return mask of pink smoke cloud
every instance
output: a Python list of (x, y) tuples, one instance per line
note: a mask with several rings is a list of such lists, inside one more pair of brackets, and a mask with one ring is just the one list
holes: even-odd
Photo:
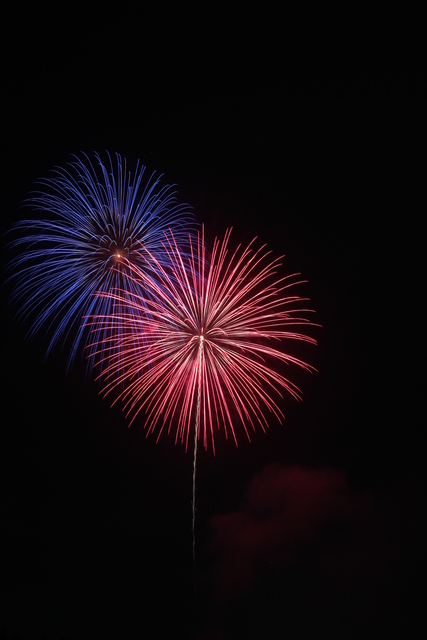
[(208, 579), (217, 602), (225, 602), (244, 596), (262, 576), (267, 571), (279, 574), (295, 563), (304, 562), (310, 553), (310, 561), (330, 585), (364, 578), (365, 572), (372, 573), (374, 564), (383, 564), (382, 554), (373, 550), (377, 544), (377, 528), (371, 524), (377, 519), (375, 500), (370, 492), (356, 494), (351, 491), (341, 471), (332, 469), (308, 469), (298, 466), (285, 467), (270, 465), (253, 478), (242, 504), (236, 512), (214, 516), (209, 520), (210, 530), (208, 549), (212, 559)]

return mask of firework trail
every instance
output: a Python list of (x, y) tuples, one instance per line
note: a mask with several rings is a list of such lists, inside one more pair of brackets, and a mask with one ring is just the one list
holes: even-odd
[[(87, 155), (75, 156), (65, 168), (56, 168), (50, 178), (39, 180), (37, 189), (24, 203), (44, 218), (21, 220), (11, 231), (19, 235), (9, 243), (15, 254), (9, 266), (12, 273), (11, 279), (14, 286), (12, 297), (18, 307), (17, 317), (32, 322), (27, 336), (31, 338), (44, 328), (49, 337), (46, 357), (59, 342), (70, 344), (67, 368), (71, 366), (78, 352), (82, 352), (87, 339), (87, 333), (82, 325), (82, 316), (113, 313), (115, 303), (107, 297), (97, 297), (93, 295), (96, 291), (106, 292), (126, 287), (142, 301), (144, 294), (141, 283), (127, 278), (132, 264), (148, 275), (155, 269), (152, 258), (164, 269), (166, 257), (162, 245), (164, 230), (172, 229), (184, 253), (189, 231), (194, 227), (194, 217), (188, 205), (178, 204), (174, 186), (161, 184), (162, 176), (153, 174), (146, 178), (144, 166), (137, 162), (134, 172), (128, 171), (126, 160), (117, 153), (113, 159), (108, 153), (106, 163), (95, 153), (93, 163)], [(99, 343), (105, 337), (101, 330), (97, 337)], [(88, 359), (88, 371), (93, 363)]]
[(195, 567), (195, 528), (196, 508), (195, 504), (196, 480), (197, 447), (199, 430), (200, 412), (201, 382), (201, 376), (203, 353), (203, 335), (200, 338), (199, 350), (198, 355), (199, 359), (198, 386), (195, 423), (194, 428), (194, 444), (193, 467), (193, 485), (192, 508), (192, 525), (193, 547), (193, 567)]
[[(193, 553), (194, 544), (196, 456), (198, 439), (202, 439), (205, 449), (210, 443), (215, 454), (215, 432), (221, 430), (237, 442), (241, 431), (248, 437), (258, 424), (264, 431), (268, 426), (267, 414), (272, 414), (281, 422), (284, 417), (279, 403), (284, 392), (300, 400), (300, 391), (281, 371), (284, 365), (293, 365), (311, 371), (312, 367), (289, 352), (288, 346), (297, 341), (317, 343), (306, 331), (312, 327), (304, 299), (292, 292), (301, 282), (298, 275), (278, 276), (282, 258), (272, 259), (265, 246), (255, 249), (255, 239), (245, 248), (238, 246), (234, 252), (229, 251), (230, 229), (222, 241), (215, 239), (211, 256), (207, 262), (203, 230), (196, 243), (190, 239), (190, 255), (183, 256), (173, 233), (166, 234), (164, 244), (169, 267), (165, 267), (152, 255), (156, 278), (150, 279), (137, 267), (132, 268), (132, 277), (136, 284), (141, 282), (153, 292), (147, 302), (131, 289), (99, 294), (126, 312), (91, 318), (97, 336), (101, 329), (109, 336), (93, 348), (98, 349), (98, 359), (102, 367), (103, 393), (107, 395), (116, 390), (117, 394), (132, 422), (141, 410), (145, 412), (147, 434), (157, 431), (157, 439), (166, 427), (168, 432), (175, 430), (175, 440), (187, 444), (194, 424), (193, 500)], [(134, 341), (137, 334), (145, 335), (145, 342)]]

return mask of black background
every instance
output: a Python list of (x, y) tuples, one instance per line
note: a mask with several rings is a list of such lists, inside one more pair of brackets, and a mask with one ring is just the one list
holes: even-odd
[[(285, 401), (286, 422), (235, 446), (218, 435), (217, 454), (198, 452), (196, 598), (191, 553), (192, 452), (174, 444), (173, 438), (146, 439), (142, 421), (129, 429), (119, 406), (111, 409), (80, 366), (65, 376), (65, 355), (58, 352), (44, 362), (46, 342), (41, 334), (31, 345), (25, 341), (26, 328), (15, 323), (7, 282), (2, 288), (2, 393), (1, 463), (2, 475), (0, 638), (170, 637), (170, 633), (203, 638), (358, 637), (369, 630), (384, 638), (397, 629), (407, 636), (419, 621), (423, 442), (425, 422), (421, 416), (425, 390), (422, 352), (424, 179), (426, 83), (420, 17), (392, 8), (382, 15), (295, 15), (257, 10), (232, 19), (213, 7), (184, 15), (181, 11), (134, 9), (131, 13), (105, 5), (99, 13), (12, 11), (4, 27), (2, 63), (2, 231), (22, 215), (18, 207), (34, 181), (78, 151), (120, 152), (132, 165), (137, 159), (178, 185), (181, 199), (192, 204), (210, 242), (232, 225), (235, 238), (247, 242), (257, 234), (277, 254), (286, 253), (285, 268), (302, 271), (320, 325), (319, 346), (308, 355), (318, 374), (298, 374), (304, 402)], [(274, 494), (285, 485), (288, 502), (271, 507), (270, 522), (278, 521), (279, 539), (269, 551), (253, 488), (256, 482)], [(244, 513), (243, 521), (260, 524), (261, 539), (240, 548), (233, 526)], [(315, 510), (297, 496), (319, 495)], [(7, 264), (6, 240), (3, 236), (2, 263)], [(243, 525), (242, 540), (253, 540)]]

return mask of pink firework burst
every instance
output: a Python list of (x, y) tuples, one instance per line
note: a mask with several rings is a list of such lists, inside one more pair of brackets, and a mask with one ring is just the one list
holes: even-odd
[(149, 277), (136, 266), (132, 268), (132, 278), (151, 294), (141, 299), (132, 288), (99, 294), (110, 299), (120, 311), (105, 317), (92, 318), (91, 323), (108, 331), (110, 337), (101, 344), (98, 351), (103, 354), (102, 367), (103, 390), (106, 395), (115, 390), (132, 422), (141, 411), (145, 411), (145, 423), (148, 433), (175, 430), (175, 440), (184, 442), (186, 448), (194, 427), (195, 449), (200, 438), (207, 449), (209, 440), (215, 454), (215, 429), (222, 429), (238, 443), (238, 430), (241, 426), (250, 440), (250, 432), (259, 424), (264, 431), (268, 426), (268, 415), (273, 413), (281, 423), (283, 416), (281, 401), (284, 392), (300, 400), (300, 389), (282, 374), (281, 364), (295, 365), (312, 372), (313, 367), (288, 352), (290, 342), (301, 341), (315, 344), (316, 340), (305, 331), (314, 325), (309, 318), (311, 310), (305, 307), (307, 300), (293, 293), (300, 283), (299, 274), (280, 276), (281, 258), (273, 259), (265, 247), (255, 248), (256, 238), (245, 248), (240, 245), (233, 252), (229, 249), (231, 229), (227, 231), (223, 240), (215, 239), (211, 255), (207, 260), (203, 230), (197, 241), (190, 240), (190, 253), (183, 257), (172, 232), (165, 234), (164, 249), (169, 259), (167, 268), (151, 255), (154, 277)]

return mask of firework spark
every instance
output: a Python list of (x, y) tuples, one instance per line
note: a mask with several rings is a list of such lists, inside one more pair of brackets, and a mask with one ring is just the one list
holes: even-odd
[[(97, 332), (101, 329), (108, 335), (98, 347), (98, 357), (103, 366), (103, 393), (108, 394), (119, 386), (124, 408), (133, 421), (141, 410), (145, 411), (147, 433), (175, 430), (175, 438), (187, 446), (193, 424), (206, 449), (210, 441), (215, 454), (215, 430), (221, 429), (238, 443), (238, 424), (248, 436), (258, 423), (264, 431), (268, 426), (267, 414), (272, 412), (281, 423), (284, 416), (279, 402), (285, 391), (300, 400), (300, 390), (272, 364), (282, 363), (313, 370), (309, 364), (289, 353), (287, 345), (294, 341), (317, 342), (305, 330), (312, 326), (305, 300), (292, 292), (301, 282), (298, 274), (280, 277), (281, 258), (272, 260), (265, 246), (255, 250), (255, 239), (245, 248), (239, 247), (229, 256), (230, 229), (222, 241), (215, 239), (211, 256), (207, 261), (203, 231), (196, 242), (190, 241), (190, 254), (183, 257), (173, 232), (165, 235), (164, 249), (168, 266), (163, 266), (154, 255), (149, 255), (155, 267), (155, 278), (149, 278), (137, 267), (132, 267), (133, 288), (100, 293), (101, 298), (112, 302), (125, 311), (92, 317), (91, 322)], [(143, 285), (151, 291), (150, 299), (142, 300), (135, 290)], [(137, 335), (145, 335), (144, 343), (134, 340)]]
[[(127, 169), (126, 160), (116, 153), (115, 161), (109, 154), (105, 164), (97, 153), (93, 164), (86, 154), (80, 157), (75, 156), (66, 168), (56, 168), (52, 177), (39, 181), (39, 188), (24, 203), (43, 215), (43, 219), (24, 220), (17, 223), (13, 230), (20, 235), (9, 244), (17, 252), (10, 265), (14, 287), (12, 297), (19, 307), (18, 318), (33, 321), (28, 334), (30, 339), (44, 327), (49, 337), (47, 356), (58, 342), (70, 341), (69, 368), (88, 338), (82, 323), (82, 316), (112, 313), (114, 304), (111, 298), (94, 296), (94, 292), (106, 292), (125, 287), (142, 302), (145, 295), (140, 282), (127, 278), (132, 264), (147, 275), (158, 265), (165, 269), (166, 255), (161, 244), (164, 231), (171, 228), (181, 244), (185, 245), (190, 227), (194, 226), (194, 217), (187, 204), (178, 204), (175, 189), (171, 186), (161, 184), (162, 175), (145, 178), (145, 167), (138, 162), (133, 174)], [(101, 329), (96, 338), (100, 344), (105, 336)], [(92, 361), (88, 359), (89, 370)]]

